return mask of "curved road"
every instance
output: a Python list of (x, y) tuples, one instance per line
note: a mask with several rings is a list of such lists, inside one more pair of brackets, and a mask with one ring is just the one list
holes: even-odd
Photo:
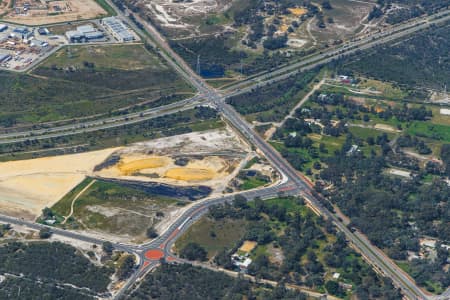
[[(142, 22), (153, 40), (146, 39), (153, 45), (157, 45), (162, 49), (161, 54), (172, 67), (200, 91), (200, 95), (170, 105), (123, 116), (71, 125), (57, 127), (35, 131), (0, 135), (0, 143), (10, 143), (24, 139), (53, 137), (104, 129), (140, 121), (201, 104), (213, 104), (235, 129), (242, 133), (255, 147), (259, 149), (276, 169), (286, 178), (285, 182), (276, 186), (239, 193), (251, 200), (255, 197), (268, 198), (276, 196), (281, 191), (288, 195), (302, 195), (315, 210), (323, 216), (332, 220), (339, 230), (345, 234), (348, 239), (370, 264), (392, 279), (395, 284), (400, 288), (409, 299), (431, 299), (414, 282), (377, 248), (372, 245), (363, 235), (357, 232), (352, 232), (332, 213), (321, 204), (319, 200), (312, 195), (309, 183), (264, 140), (257, 134), (237, 112), (224, 101), (227, 97), (248, 91), (263, 84), (269, 84), (277, 80), (281, 80), (301, 71), (321, 65), (341, 56), (349, 54), (385, 43), (428, 27), (432, 24), (450, 20), (450, 15), (445, 11), (427, 18), (414, 21), (416, 23), (402, 25), (388, 32), (373, 35), (368, 38), (352, 42), (338, 49), (333, 49), (327, 52), (298, 63), (283, 67), (251, 79), (253, 81), (265, 80), (240, 90), (243, 83), (231, 87), (225, 91), (223, 96), (211, 88), (189, 68), (185, 62), (170, 48), (162, 36), (151, 26), (147, 23)], [(165, 258), (169, 261), (178, 259), (170, 253), (170, 249), (174, 242), (190, 225), (207, 212), (208, 208), (214, 205), (228, 201), (232, 201), (234, 195), (226, 195), (222, 197), (210, 199), (194, 204), (185, 211), (161, 236), (147, 244), (137, 245), (113, 244), (116, 249), (136, 254), (139, 258), (139, 270), (135, 272), (127, 283), (117, 296), (118, 298), (130, 287), (147, 271), (158, 264), (160, 258)], [(100, 244), (105, 241), (80, 234), (51, 227), (52, 231), (57, 234), (91, 243)], [(22, 220), (0, 215), (0, 221), (40, 229), (48, 226), (33, 223)], [(138, 32), (142, 33), (130, 20), (130, 25)], [(119, 15), (125, 16), (118, 10)]]

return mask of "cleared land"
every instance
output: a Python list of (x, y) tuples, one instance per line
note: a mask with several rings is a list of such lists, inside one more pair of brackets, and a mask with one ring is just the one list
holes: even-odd
[(108, 13), (100, 4), (93, 0), (75, 0), (53, 1), (49, 1), (44, 3), (38, 2), (34, 2), (29, 9), (24, 10), (24, 4), (28, 2), (21, 0), (14, 1), (14, 9), (5, 16), (4, 20), (11, 22), (29, 25), (38, 25), (73, 21), (98, 18), (107, 15)]
[[(53, 221), (56, 226), (80, 230), (85, 230), (91, 234), (102, 236), (108, 235), (111, 240), (141, 242), (147, 239), (146, 230), (151, 227), (161, 231), (182, 211), (181, 207), (188, 203), (212, 194), (219, 195), (226, 191), (229, 183), (239, 172), (251, 154), (248, 145), (232, 132), (230, 128), (225, 128), (185, 134), (132, 144), (126, 147), (111, 149), (82, 175), (78, 185), (65, 189), (67, 195), (59, 197), (61, 200), (51, 206), (51, 213), (45, 213), (39, 218), (39, 222)], [(36, 210), (38, 212), (51, 204), (38, 204)], [(66, 164), (74, 166), (78, 163), (67, 160)], [(253, 164), (264, 169), (263, 164)], [(81, 182), (86, 175), (91, 176)]]
[(103, 178), (149, 182), (158, 182), (172, 185), (187, 186), (194, 184), (200, 184), (208, 186), (217, 192), (222, 192), (228, 183), (239, 171), (241, 162), (248, 156), (249, 147), (228, 128), (197, 133), (191, 133), (139, 143), (113, 153), (103, 166), (97, 168), (95, 175)]
[[(51, 206), (76, 186), (87, 176), (93, 175), (110, 179), (127, 180), (146, 182), (157, 182), (174, 185), (189, 186), (193, 184), (200, 184), (209, 186), (220, 193), (237, 173), (240, 167), (240, 163), (248, 154), (249, 149), (229, 128), (198, 133), (192, 133), (135, 144), (125, 148), (111, 148), (99, 151), (18, 161), (0, 163), (0, 206), (5, 213), (32, 219), (39, 215), (43, 208)], [(111, 164), (115, 157), (121, 158)]]
[(19, 161), (15, 161), (0, 163), (0, 206), (2, 213), (25, 218), (31, 220), (38, 216), (43, 208), (51, 206), (65, 195), (69, 191), (81, 182), (93, 169), (96, 165), (100, 163), (117, 149), (113, 148), (99, 151), (84, 153)]

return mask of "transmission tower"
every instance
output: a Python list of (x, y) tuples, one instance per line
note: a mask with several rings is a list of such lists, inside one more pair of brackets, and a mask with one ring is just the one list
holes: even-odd
[(201, 71), (200, 62), (200, 55), (197, 56), (196, 72), (199, 76)]

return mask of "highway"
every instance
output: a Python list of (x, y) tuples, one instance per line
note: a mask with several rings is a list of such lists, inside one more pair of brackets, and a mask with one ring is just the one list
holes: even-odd
[[(323, 206), (318, 199), (313, 196), (307, 181), (269, 144), (257, 134), (243, 118), (230, 106), (225, 103), (226, 98), (231, 96), (249, 91), (253, 88), (289, 77), (296, 73), (324, 64), (345, 54), (346, 55), (391, 41), (425, 28), (436, 22), (444, 22), (450, 19), (447, 11), (423, 20), (416, 20), (415, 24), (365, 39), (353, 42), (338, 49), (332, 49), (319, 55), (298, 63), (283, 67), (251, 79), (256, 84), (240, 89), (244, 83), (232, 86), (222, 94), (207, 85), (168, 45), (162, 36), (149, 24), (141, 21), (152, 38), (146, 41), (158, 47), (162, 56), (170, 65), (199, 91), (199, 95), (167, 106), (151, 109), (143, 112), (133, 113), (132, 117), (126, 115), (112, 118), (71, 125), (18, 133), (9, 133), (0, 135), (0, 143), (11, 143), (31, 139), (55, 137), (115, 127), (130, 124), (125, 122), (139, 122), (143, 120), (204, 104), (214, 105), (225, 119), (264, 155), (286, 180), (276, 186), (239, 193), (250, 199), (260, 197), (264, 199), (276, 196), (282, 191), (287, 195), (301, 195), (318, 212), (326, 218), (331, 219), (339, 230), (344, 233), (349, 241), (362, 255), (370, 264), (392, 279), (395, 285), (399, 287), (409, 299), (431, 299), (405, 274), (377, 248), (372, 245), (363, 235), (357, 232), (352, 232), (332, 213)], [(173, 244), (180, 235), (199, 218), (207, 212), (209, 207), (232, 200), (235, 194), (231, 194), (221, 197), (204, 200), (192, 205), (172, 224), (159, 237), (148, 243), (140, 245), (113, 244), (116, 249), (133, 253), (139, 257), (139, 268), (128, 281), (116, 297), (118, 298), (148, 271), (158, 264), (160, 260), (148, 254), (159, 254), (168, 261), (177, 260), (170, 251)], [(81, 234), (51, 227), (51, 230), (56, 234), (91, 243), (100, 244), (104, 241)], [(35, 229), (39, 229), (46, 226), (0, 215), (0, 221), (29, 227)], [(130, 26), (138, 32), (143, 33), (128, 18)], [(126, 18), (121, 12), (117, 10), (118, 14)]]
[(8, 144), (22, 142), (29, 140), (39, 140), (67, 136), (91, 132), (139, 123), (144, 121), (163, 116), (190, 109), (200, 105), (206, 104), (204, 97), (200, 95), (196, 95), (196, 96), (166, 105), (141, 111), (113, 117), (99, 119), (91, 121), (60, 126), (56, 127), (32, 130), (28, 131), (14, 132), (0, 134), (0, 144)]
[[(215, 105), (218, 110), (231, 125), (252, 143), (255, 147), (261, 151), (268, 160), (284, 177), (288, 179), (288, 183), (293, 183), (301, 196), (305, 198), (314, 209), (327, 219), (331, 219), (338, 229), (345, 234), (347, 238), (369, 263), (387, 276), (391, 278), (395, 285), (400, 288), (409, 299), (428, 299), (428, 297), (415, 283), (411, 278), (404, 274), (402, 270), (383, 254), (379, 249), (374, 246), (360, 234), (351, 232), (338, 218), (321, 204), (319, 200), (312, 196), (310, 187), (303, 177), (286, 161), (282, 158), (278, 152), (274, 149), (250, 127), (247, 123), (234, 109), (225, 103), (226, 96), (219, 94), (215, 89), (211, 88), (196, 74), (188, 67), (185, 63), (168, 45), (158, 32), (146, 22), (145, 25), (154, 40), (170, 58), (177, 62), (178, 69), (184, 67), (183, 73), (188, 75), (189, 81), (194, 86), (210, 101)], [(165, 257), (170, 257), (170, 246), (172, 242), (178, 236), (180, 231), (196, 219), (197, 211), (200, 215), (207, 207), (202, 206), (197, 208), (193, 215), (184, 215), (171, 227), (160, 236), (162, 237), (154, 243), (162, 245)], [(377, 42), (370, 42), (364, 49), (377, 45)], [(415, 30), (412, 29), (406, 29), (408, 35)], [(182, 229), (175, 226), (182, 223)], [(418, 27), (422, 29), (429, 25), (427, 21), (425, 27)], [(392, 33), (398, 38), (399, 33)], [(450, 16), (444, 15), (446, 21)], [(332, 58), (325, 58), (324, 61), (328, 61)]]
[(290, 71), (298, 72), (300, 68), (308, 66), (312, 68), (330, 61), (340, 56), (352, 54), (359, 50), (367, 49), (380, 44), (387, 43), (391, 41), (427, 28), (432, 25), (436, 25), (450, 20), (450, 11), (446, 10), (430, 16), (414, 19), (410, 21), (377, 33), (374, 33), (362, 38), (356, 39), (318, 54), (313, 54), (304, 58), (297, 62), (290, 62), (288, 65), (280, 66), (273, 70), (259, 73), (230, 86), (222, 91), (228, 94), (232, 93), (249, 84), (256, 85), (271, 78), (278, 78), (275, 76), (283, 75)]
[[(136, 26), (133, 22), (129, 21), (129, 25), (143, 36), (144, 40), (155, 47), (155, 41), (164, 50), (159, 52), (166, 61), (172, 67), (201, 93), (194, 97), (170, 104), (133, 113), (113, 117), (43, 129), (21, 131), (0, 134), (0, 144), (8, 144), (30, 140), (39, 140), (95, 131), (117, 127), (140, 122), (162, 115), (166, 115), (178, 111), (189, 109), (205, 103), (205, 97), (210, 87), (193, 72), (180, 56), (172, 50), (162, 36), (152, 26), (143, 22), (147, 32), (151, 34), (152, 39), (146, 38), (146, 34)], [(220, 92), (223, 98), (227, 98), (248, 92), (259, 87), (283, 80), (294, 75), (328, 63), (344, 55), (350, 55), (362, 50), (366, 50), (381, 44), (387, 43), (440, 23), (450, 21), (450, 11), (444, 11), (436, 14), (412, 21), (382, 32), (373, 34), (365, 38), (350, 42), (340, 47), (331, 49), (304, 59), (298, 62), (276, 68), (268, 72), (257, 75), (233, 85)], [(117, 10), (118, 14), (126, 18), (121, 11)]]

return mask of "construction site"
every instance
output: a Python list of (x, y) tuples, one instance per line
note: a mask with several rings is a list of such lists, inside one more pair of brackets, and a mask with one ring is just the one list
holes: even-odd
[(52, 1), (41, 0), (41, 1), (18, 0), (14, 1), (14, 5), (4, 18), (4, 20), (31, 26), (32, 25), (41, 25), (45, 24), (66, 22), (96, 18), (107, 15), (107, 13), (98, 3), (93, 0), (74, 0)]
[[(122, 241), (141, 241), (146, 239), (144, 230), (151, 226), (161, 230), (182, 212), (187, 205), (207, 198), (220, 196), (231, 191), (228, 186), (243, 169), (266, 171), (270, 174), (272, 167), (264, 161), (253, 162), (257, 156), (246, 143), (229, 128), (224, 128), (169, 137), (133, 144), (129, 146), (84, 153), (0, 163), (0, 208), (6, 214), (30, 220), (37, 219), (47, 224), (65, 226), (95, 234), (111, 234), (111, 239)], [(42, 210), (48, 206), (55, 213), (52, 218), (40, 219)], [(22, 186), (30, 187), (23, 191)]]

